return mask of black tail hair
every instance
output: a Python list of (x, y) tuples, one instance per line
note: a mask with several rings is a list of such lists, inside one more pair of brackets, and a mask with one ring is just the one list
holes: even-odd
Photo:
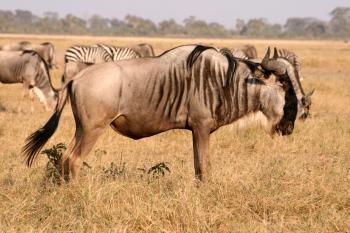
[[(62, 96), (62, 103), (59, 107), (59, 102), (57, 105), (55, 112), (50, 118), (45, 125), (33, 133), (26, 139), (26, 143), (23, 147), (22, 150), (22, 154), (24, 154), (26, 159), (26, 163), (29, 167), (32, 165), (36, 158), (42, 148), (50, 138), (55, 132), (58, 126), (59, 120), (66, 101), (67, 100), (67, 96)], [(70, 97), (72, 81), (71, 82), (67, 85), (68, 90), (68, 94)]]

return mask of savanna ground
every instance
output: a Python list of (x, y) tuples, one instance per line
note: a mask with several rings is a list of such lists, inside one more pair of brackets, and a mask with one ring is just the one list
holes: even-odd
[[(0, 114), (0, 232), (350, 232), (350, 44), (342, 41), (234, 40), (139, 38), (67, 37), (37, 36), (17, 36), (1, 35), (0, 44), (24, 40), (35, 42), (51, 41), (56, 47), (60, 69), (52, 72), (54, 83), (58, 86), (63, 67), (63, 54), (65, 49), (74, 44), (90, 44), (101, 42), (123, 45), (147, 42), (154, 46), (157, 54), (167, 49), (181, 44), (194, 43), (205, 43), (220, 46), (236, 47), (243, 44), (250, 43), (256, 45), (260, 58), (269, 45), (290, 49), (298, 54), (301, 60), (304, 79), (303, 84), (305, 91), (315, 90), (311, 111), (312, 117), (304, 122), (297, 121), (294, 133), (289, 136), (272, 138), (257, 128), (240, 129), (229, 127), (223, 127), (212, 135), (210, 146), (212, 166), (212, 178), (209, 183), (197, 185), (194, 176), (191, 133), (183, 130), (174, 130), (137, 141), (120, 136), (110, 129), (106, 130), (86, 160), (91, 168), (85, 166), (80, 182), (58, 186), (48, 181), (46, 172), (47, 156), (40, 155), (34, 167), (29, 170), (22, 162), (21, 149), (27, 136), (47, 121), (50, 115), (35, 100), (35, 114), (30, 113), (29, 99), (22, 99), (23, 91), (21, 85), (0, 85), (0, 104), (7, 109)], [(48, 148), (60, 142), (69, 143), (74, 131), (74, 123), (69, 105), (67, 105), (58, 130), (46, 146)], [(153, 166), (163, 161), (170, 171), (156, 177), (146, 173)]]

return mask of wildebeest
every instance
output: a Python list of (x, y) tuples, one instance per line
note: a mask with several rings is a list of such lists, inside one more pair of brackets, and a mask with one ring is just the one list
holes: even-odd
[(241, 58), (253, 59), (257, 59), (258, 58), (257, 51), (255, 47), (256, 46), (250, 45), (252, 44), (248, 44), (237, 48), (232, 48), (231, 51), (234, 56)]
[(131, 46), (129, 47), (131, 48), (137, 52), (142, 57), (154, 57), (155, 55), (153, 47), (150, 44), (144, 43), (140, 44), (139, 44)]
[[(243, 118), (259, 114), (266, 129), (270, 134), (279, 133), (283, 135), (292, 134), (297, 111), (297, 99), (294, 85), (300, 85), (295, 79), (295, 67), (281, 56), (270, 59), (270, 48), (260, 65), (246, 60), (236, 60), (230, 52), (222, 53), (212, 47), (197, 45), (185, 45), (167, 51), (158, 57), (150, 58), (142, 58), (111, 63), (102, 63), (88, 67), (81, 72), (63, 88), (63, 93), (60, 99), (55, 112), (46, 124), (27, 138), (23, 151), (28, 167), (32, 164), (40, 150), (56, 130), (62, 111), (69, 96), (76, 124), (75, 134), (63, 156), (64, 168), (68, 163), (74, 179), (78, 176), (80, 170), (81, 162), (91, 150), (97, 139), (108, 125), (121, 134), (134, 139), (138, 139), (151, 136), (172, 129), (187, 129), (192, 131), (193, 141), (195, 175), (201, 180), (206, 180), (210, 171), (209, 146), (209, 140), (210, 134), (220, 127)], [(70, 178), (67, 169), (64, 174), (65, 179)]]
[(36, 52), (32, 50), (27, 51), (0, 51), (0, 82), (6, 84), (19, 83), (23, 83), (24, 87), (32, 91), (38, 96), (40, 100), (44, 105), (46, 110), (50, 110), (54, 108), (57, 102), (57, 93), (54, 89), (51, 83), (51, 79), (48, 68), (46, 63), (40, 55)]
[(49, 68), (51, 69), (55, 67), (57, 68), (57, 65), (55, 57), (55, 50), (53, 44), (49, 42), (45, 42), (40, 44), (33, 44), (27, 41), (23, 41), (21, 42), (11, 44), (3, 45), (1, 48), (2, 51), (16, 51), (33, 50), (37, 52), (45, 61), (48, 65)]

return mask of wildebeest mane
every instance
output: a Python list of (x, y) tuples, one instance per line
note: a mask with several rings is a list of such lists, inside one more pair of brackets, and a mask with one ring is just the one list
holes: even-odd
[[(237, 65), (237, 61), (235, 57), (233, 57), (232, 53), (228, 50), (223, 49), (220, 52), (221, 55), (225, 56), (228, 62), (228, 67), (226, 75), (226, 81), (225, 86), (229, 85), (236, 71)], [(197, 45), (193, 51), (190, 54), (187, 59), (187, 68), (190, 69), (194, 66), (193, 65), (200, 55), (205, 51), (209, 49), (215, 49), (213, 50), (217, 51), (217, 49), (213, 47), (200, 45)]]

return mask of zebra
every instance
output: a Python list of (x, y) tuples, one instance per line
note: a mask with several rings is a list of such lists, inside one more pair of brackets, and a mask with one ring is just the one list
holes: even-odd
[(100, 63), (109, 62), (113, 62), (113, 57), (103, 48), (96, 46), (89, 46), (77, 45), (71, 47), (65, 51), (65, 56), (64, 54), (65, 62), (64, 73), (61, 79), (62, 84), (67, 82), (78, 73), (82, 70), (91, 65)]
[(97, 44), (92, 46), (74, 46), (68, 49), (65, 53), (65, 65), (64, 74), (61, 79), (62, 83), (65, 83), (72, 79), (74, 76), (82, 70), (91, 65), (100, 63), (109, 62), (127, 59), (139, 58), (140, 56), (137, 52), (132, 49), (124, 47), (119, 47), (102, 44)]
[(56, 130), (68, 97), (72, 106), (76, 127), (75, 135), (68, 146), (62, 159), (62, 168), (70, 167), (61, 174), (68, 182), (70, 171), (73, 178), (78, 178), (81, 162), (90, 151), (105, 128), (109, 125), (117, 132), (130, 138), (137, 139), (151, 136), (172, 129), (185, 129), (192, 130), (194, 159), (195, 177), (202, 181), (208, 180), (210, 172), (210, 155), (208, 150), (210, 134), (222, 126), (253, 116), (259, 115), (266, 131), (271, 134), (289, 135), (293, 132), (297, 111), (297, 99), (295, 90), (301, 90), (300, 83), (295, 81), (295, 67), (281, 56), (270, 59), (270, 48), (261, 63), (254, 63), (248, 60), (236, 59), (228, 52), (221, 53), (213, 47), (198, 45), (183, 45), (167, 51), (157, 57), (118, 61), (114, 63), (104, 63), (91, 66), (79, 73), (76, 77), (63, 87), (62, 94), (55, 112), (44, 126), (28, 137), (22, 151), (26, 158), (27, 165), (31, 166), (41, 149)]
[(112, 56), (114, 62), (115, 61), (124, 60), (128, 59), (132, 59), (141, 57), (141, 55), (133, 49), (131, 48), (125, 47), (121, 47), (103, 44), (97, 44), (96, 46), (100, 47), (104, 49)]
[(50, 69), (57, 68), (58, 68), (58, 66), (55, 57), (55, 49), (53, 44), (49, 42), (45, 42), (38, 44), (32, 44), (31, 42), (27, 41), (22, 41), (20, 42), (11, 44), (3, 45), (0, 49), (0, 50), (5, 51), (16, 51), (33, 50), (37, 52), (45, 61)]
[[(40, 55), (36, 52), (32, 50), (27, 50), (23, 51), (0, 51), (0, 82), (6, 84), (23, 83), (24, 87), (29, 90), (31, 95), (32, 92), (36, 94), (40, 100), (44, 104), (46, 111), (52, 110), (56, 105), (58, 97), (57, 90), (54, 89), (52, 84), (50, 75), (47, 64)], [(31, 103), (31, 110), (33, 111), (33, 107)], [(34, 100), (31, 97), (31, 102)]]

